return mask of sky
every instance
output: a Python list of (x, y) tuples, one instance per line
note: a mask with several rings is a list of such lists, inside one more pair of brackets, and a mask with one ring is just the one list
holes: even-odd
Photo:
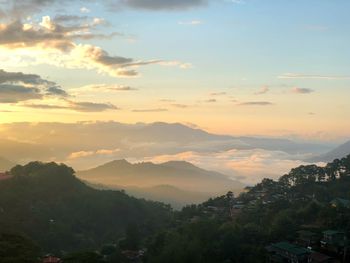
[(0, 123), (24, 122), (44, 122), (115, 121), (126, 123), (149, 122), (180, 122), (219, 134), (281, 136), (310, 140), (333, 141), (344, 141), (350, 133), (349, 113), (350, 83), (350, 18), (348, 14), (350, 2), (346, 0), (176, 0), (109, 0), (103, 1), (13, 0), (0, 2)]

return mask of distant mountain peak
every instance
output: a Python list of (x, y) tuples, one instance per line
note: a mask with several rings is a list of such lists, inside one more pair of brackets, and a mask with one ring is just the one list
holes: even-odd
[(207, 170), (200, 168), (189, 162), (181, 160), (173, 160), (163, 163), (141, 162), (132, 164), (124, 160), (118, 160), (84, 171), (77, 172), (78, 177), (91, 182), (120, 187), (124, 186), (128, 187), (149, 188), (158, 185), (169, 185), (185, 191), (215, 193), (241, 189), (245, 186), (238, 181), (232, 180), (226, 175), (216, 172)]
[(193, 169), (193, 168), (197, 169), (201, 169), (199, 168), (193, 164), (189, 162), (181, 160), (171, 160), (164, 163), (161, 163), (160, 165), (169, 167), (184, 168), (189, 168)]
[(350, 140), (349, 140), (344, 143), (340, 145), (334, 149), (324, 154), (308, 159), (307, 161), (312, 162), (330, 162), (334, 160), (335, 159), (339, 159), (350, 154)]
[(115, 160), (109, 163), (122, 164), (132, 164), (125, 159), (117, 159), (119, 160)]

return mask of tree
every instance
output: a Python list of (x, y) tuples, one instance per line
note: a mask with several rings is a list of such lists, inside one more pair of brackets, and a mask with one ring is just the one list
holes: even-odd
[(63, 262), (68, 263), (104, 263), (102, 255), (99, 254), (93, 251), (87, 251), (85, 252), (80, 252), (72, 253), (67, 255), (63, 258)]
[(40, 252), (39, 248), (33, 241), (26, 237), (17, 234), (7, 233), (0, 233), (0, 259), (1, 263), (35, 263), (39, 262)]

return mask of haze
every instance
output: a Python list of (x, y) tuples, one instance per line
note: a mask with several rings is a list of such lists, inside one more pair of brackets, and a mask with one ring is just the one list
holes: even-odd
[(255, 183), (265, 177), (276, 178), (294, 167), (329, 151), (348, 140), (350, 106), (348, 102), (350, 78), (349, 67), (349, 12), (350, 4), (346, 1), (259, 1), (255, 0), (229, 1), (224, 0), (174, 1), (63, 1), (26, 1), (3, 1), (0, 6), (0, 110), (1, 156), (13, 163), (23, 163), (33, 160), (64, 162), (79, 170), (91, 168), (114, 160), (125, 159), (133, 163), (148, 161), (160, 163), (172, 160), (185, 160), (205, 169), (218, 171), (248, 184)]

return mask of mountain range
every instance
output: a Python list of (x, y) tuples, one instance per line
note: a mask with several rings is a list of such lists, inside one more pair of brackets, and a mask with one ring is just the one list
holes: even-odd
[(323, 154), (318, 155), (309, 159), (308, 160), (308, 161), (313, 162), (330, 162), (334, 160), (334, 159), (338, 159), (348, 155), (350, 154), (350, 140), (340, 145), (334, 149), (330, 151)]
[(236, 193), (240, 192), (244, 188), (243, 184), (236, 180), (232, 180), (227, 176), (217, 172), (209, 171), (199, 168), (188, 162), (182, 161), (173, 161), (157, 164), (147, 162), (137, 163), (133, 164), (123, 159), (110, 162), (92, 169), (77, 172), (78, 177), (93, 184), (98, 184), (119, 189), (124, 189), (126, 192), (136, 196), (158, 201), (168, 202), (177, 207), (187, 204), (202, 202), (212, 196), (225, 193), (230, 190)]
[[(292, 140), (280, 138), (248, 137), (213, 134), (198, 128), (194, 128), (180, 123), (166, 123), (165, 122), (126, 124), (115, 122), (80, 122), (78, 123), (38, 123), (34, 125), (30, 123), (22, 123), (0, 124), (0, 130), (4, 135), (11, 134), (11, 139), (1, 139), (0, 144), (4, 147), (0, 148), (0, 156), (5, 156), (17, 162), (24, 162), (30, 160), (50, 160), (63, 161), (72, 165), (77, 169), (85, 169), (110, 160), (128, 158), (141, 158), (166, 154), (175, 154), (189, 151), (210, 153), (235, 149), (240, 150), (255, 149), (259, 148), (270, 151), (281, 151), (292, 154), (301, 153), (322, 153), (331, 149), (330, 145), (321, 144), (296, 142)], [(25, 136), (21, 131), (26, 130)]]

